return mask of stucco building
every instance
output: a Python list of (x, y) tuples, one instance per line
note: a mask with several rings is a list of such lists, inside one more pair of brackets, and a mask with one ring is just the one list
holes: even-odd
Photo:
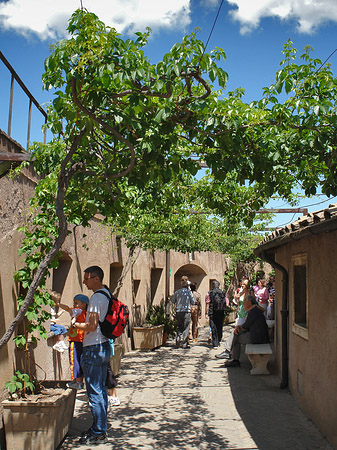
[(336, 345), (337, 341), (337, 279), (336, 275), (337, 235), (337, 204), (332, 204), (329, 208), (305, 215), (292, 224), (277, 230), (263, 241), (255, 251), (257, 255), (274, 266), (276, 270), (276, 296), (275, 317), (276, 321), (275, 338), (275, 352), (278, 371), (281, 378), (281, 387), (289, 387), (301, 407), (337, 449), (337, 411), (336, 407), (337, 391), (337, 379), (336, 375), (337, 359)]
[[(91, 227), (85, 229), (80, 226), (73, 226), (63, 246), (59, 267), (51, 271), (47, 283), (47, 288), (62, 293), (62, 302), (72, 306), (73, 296), (78, 293), (91, 294), (82, 283), (84, 269), (92, 264), (101, 266), (105, 274), (104, 282), (114, 292), (121, 274), (126, 271), (122, 286), (117, 291), (118, 297), (130, 307), (130, 327), (123, 336), (123, 344), (126, 350), (130, 350), (132, 346), (131, 332), (132, 326), (144, 324), (147, 308), (151, 303), (158, 304), (166, 300), (179, 286), (180, 277), (185, 274), (199, 285), (198, 290), (204, 299), (213, 279), (217, 279), (221, 282), (229, 260), (221, 253), (196, 252), (187, 254), (171, 251), (165, 252), (136, 250), (130, 260), (129, 251), (122, 239), (112, 234), (101, 223), (101, 218), (98, 214), (91, 222)], [(8, 162), (0, 162), (2, 173), (0, 180), (0, 240), (1, 255), (0, 262), (0, 330), (2, 335), (17, 312), (17, 298), (22, 288), (13, 279), (13, 274), (23, 266), (23, 257), (18, 255), (23, 236), (18, 230), (29, 218), (29, 199), (33, 196), (35, 187), (38, 180), (33, 171), (26, 167), (19, 177), (10, 178), (7, 171), (9, 167)], [(33, 362), (33, 368), (38, 378), (57, 379), (69, 379), (67, 353), (60, 354), (52, 350), (53, 336), (46, 341), (40, 340), (36, 347), (31, 346), (31, 358)], [(0, 352), (0, 385), (9, 380), (17, 366), (22, 366), (23, 354), (16, 349), (12, 339)], [(0, 156), (12, 154), (15, 161), (17, 152), (22, 153), (24, 149), (14, 146), (0, 149)], [(60, 319), (60, 324), (69, 324), (69, 315), (65, 312)], [(14, 143), (3, 132), (2, 136), (9, 142)]]

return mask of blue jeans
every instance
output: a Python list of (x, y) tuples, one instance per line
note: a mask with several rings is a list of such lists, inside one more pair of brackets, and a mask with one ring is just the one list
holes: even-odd
[(107, 391), (106, 387), (107, 369), (110, 359), (110, 346), (108, 341), (103, 343), (84, 347), (81, 357), (81, 364), (86, 383), (86, 387), (89, 404), (93, 418), (93, 423), (90, 430), (91, 430), (92, 434), (99, 436), (107, 432), (107, 408), (108, 404), (107, 399)]

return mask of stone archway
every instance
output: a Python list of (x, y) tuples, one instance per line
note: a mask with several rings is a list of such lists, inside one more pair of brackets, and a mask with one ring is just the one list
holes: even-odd
[(199, 287), (205, 277), (207, 277), (207, 273), (200, 266), (196, 264), (191, 263), (182, 266), (178, 269), (174, 275), (174, 291), (181, 288), (180, 281), (182, 276), (186, 275), (189, 279), (190, 281), (198, 283), (197, 284)]

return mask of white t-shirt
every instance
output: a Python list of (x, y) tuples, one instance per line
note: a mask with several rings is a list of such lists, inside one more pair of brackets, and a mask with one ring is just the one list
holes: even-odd
[[(95, 293), (91, 296), (87, 310), (86, 320), (88, 323), (89, 313), (91, 312), (99, 314), (99, 321), (103, 321), (106, 315), (108, 308), (109, 300), (104, 294), (100, 293)], [(86, 332), (84, 338), (83, 345), (84, 347), (97, 344), (108, 341), (108, 339), (101, 332), (99, 323), (96, 330), (92, 332)], [(105, 288), (100, 289), (109, 292)]]

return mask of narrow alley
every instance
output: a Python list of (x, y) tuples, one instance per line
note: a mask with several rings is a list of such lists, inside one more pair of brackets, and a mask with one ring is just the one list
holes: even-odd
[[(332, 448), (313, 424), (301, 411), (288, 390), (281, 390), (279, 386), (280, 382), (276, 376), (253, 376), (249, 374), (250, 364), (243, 351), (241, 368), (224, 369), (224, 360), (219, 360), (214, 357), (219, 350), (210, 348), (207, 342), (208, 329), (204, 328), (198, 341), (189, 349), (176, 349), (172, 340), (164, 346), (153, 351), (136, 351), (128, 353), (123, 357), (118, 389), (121, 405), (109, 411), (109, 443), (94, 447), (117, 450), (149, 450), (153, 449), (186, 450), (198, 449), (205, 450), (225, 449), (252, 450), (328, 450)], [(88, 449), (89, 447), (77, 444), (79, 434), (91, 426), (91, 417), (84, 390), (77, 393), (76, 407), (69, 434), (59, 449)], [(225, 337), (232, 328), (228, 325), (225, 329)]]

